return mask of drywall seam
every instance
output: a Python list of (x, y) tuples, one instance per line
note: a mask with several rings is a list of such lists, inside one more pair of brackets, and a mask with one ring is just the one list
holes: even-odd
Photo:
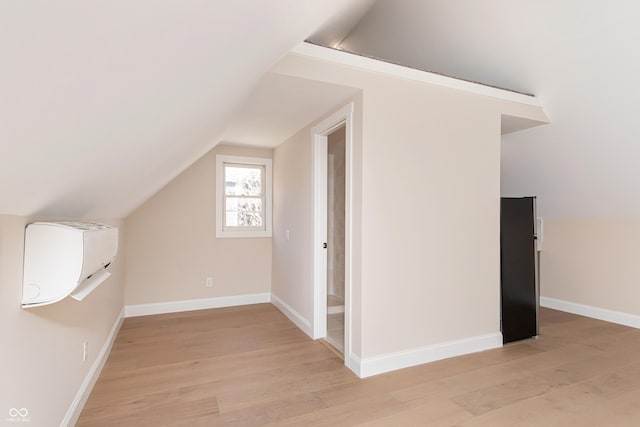
[(640, 316), (632, 314), (591, 306), (571, 302), (548, 297), (540, 297), (540, 305), (544, 307), (584, 316), (635, 328), (640, 328)]
[(171, 313), (189, 311), (246, 305), (270, 302), (270, 293), (257, 293), (255, 294), (250, 294), (210, 298), (196, 299), (143, 304), (125, 306), (125, 318), (149, 315)]
[(300, 329), (306, 334), (313, 339), (313, 330), (311, 326), (311, 322), (299, 313), (277, 296), (275, 294), (271, 294), (271, 303), (277, 308), (290, 320)]
[(354, 364), (359, 364), (359, 366), (353, 366), (352, 370), (362, 378), (413, 366), (453, 357), (486, 350), (502, 347), (503, 343), (503, 338), (501, 332), (497, 332), (488, 334), (447, 342), (422, 347), (399, 352), (390, 353), (368, 358), (358, 359), (355, 355), (351, 357)]
[(80, 387), (61, 423), (62, 427), (72, 426), (75, 425), (90, 394), (107, 360), (119, 330), (123, 322), (125, 313), (123, 309), (119, 314), (110, 331), (105, 342)]

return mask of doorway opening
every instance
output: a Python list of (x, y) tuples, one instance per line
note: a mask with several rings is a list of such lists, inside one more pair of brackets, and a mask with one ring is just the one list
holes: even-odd
[(345, 285), (345, 191), (346, 161), (345, 157), (346, 149), (345, 126), (343, 125), (328, 135), (327, 188), (327, 333), (326, 340), (340, 352), (344, 352), (344, 315)]
[(352, 255), (352, 206), (352, 126), (353, 104), (349, 103), (314, 127), (311, 132), (313, 148), (313, 244), (314, 300), (313, 333), (314, 339), (324, 339), (344, 355), (345, 366), (353, 370), (358, 366), (357, 358), (351, 354)]

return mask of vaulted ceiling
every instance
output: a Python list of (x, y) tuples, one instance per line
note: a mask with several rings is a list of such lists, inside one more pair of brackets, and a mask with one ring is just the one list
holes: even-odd
[[(108, 2), (61, 0), (50, 2), (0, 0), (0, 214), (82, 217), (124, 217), (216, 144), (223, 141), (271, 145), (323, 108), (350, 94), (350, 88), (326, 87), (267, 74), (271, 66), (304, 39), (458, 77), (536, 94), (551, 118), (552, 124), (503, 136), (502, 185), (504, 195), (538, 195), (542, 216), (571, 217), (640, 217), (639, 125), (633, 111), (640, 98), (639, 73), (640, 5), (630, 0), (606, 3), (594, 0), (480, 0), (316, 0), (224, 1), (211, 0)], [(269, 100), (275, 97), (282, 101), (275, 110)], [(317, 94), (317, 103), (304, 103)]]
[(106, 218), (125, 216), (220, 141), (220, 135), (266, 72), (292, 48), (316, 31), (345, 35), (371, 4), (371, 0), (258, 0), (113, 1), (56, 0), (52, 2), (0, 0), (0, 214)]
[(596, 0), (479, 0), (379, 0), (341, 44), (340, 48), (484, 83), (531, 93), (538, 97), (553, 123), (504, 136), (502, 153), (502, 189), (504, 195), (538, 195), (541, 216), (566, 217), (639, 217), (640, 212), (640, 122), (636, 117), (636, 108), (640, 100), (640, 86), (637, 81), (640, 74), (640, 3), (630, 0), (619, 0), (604, 3)]

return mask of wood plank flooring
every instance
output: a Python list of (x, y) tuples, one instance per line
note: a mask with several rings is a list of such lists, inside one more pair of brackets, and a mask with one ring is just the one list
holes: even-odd
[(343, 361), (321, 343), (312, 341), (270, 304), (257, 305), (125, 319), (108, 361), (77, 423), (83, 426), (345, 426), (640, 426), (640, 330), (542, 308), (540, 338), (512, 344), (503, 348), (436, 362), (360, 380), (343, 366)]

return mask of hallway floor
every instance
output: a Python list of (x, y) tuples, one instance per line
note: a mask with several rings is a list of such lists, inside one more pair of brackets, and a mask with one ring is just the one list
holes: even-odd
[(327, 341), (335, 347), (342, 352), (344, 352), (344, 313), (338, 313), (334, 314), (329, 314), (327, 317)]
[(329, 294), (327, 298), (327, 336), (326, 340), (338, 350), (343, 353), (344, 351), (344, 311), (345, 313), (344, 305), (344, 301), (339, 297)]

